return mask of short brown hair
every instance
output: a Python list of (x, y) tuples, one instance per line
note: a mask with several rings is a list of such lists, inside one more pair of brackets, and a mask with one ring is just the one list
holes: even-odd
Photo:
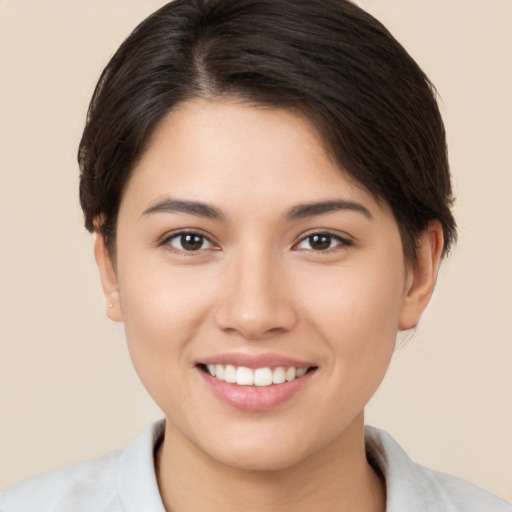
[(115, 236), (117, 215), (124, 187), (150, 136), (164, 116), (182, 102), (197, 97), (235, 96), (258, 104), (298, 110), (312, 121), (341, 167), (376, 198), (389, 204), (400, 229), (405, 257), (414, 262), (417, 237), (431, 220), (438, 219), (443, 226), (445, 254), (456, 237), (456, 226), (451, 212), (452, 194), (444, 129), (433, 86), (417, 64), (381, 23), (347, 0), (174, 0), (144, 20), (123, 43), (103, 71), (91, 101), (78, 156), (80, 168), (80, 199), (87, 229), (100, 229), (112, 251)]

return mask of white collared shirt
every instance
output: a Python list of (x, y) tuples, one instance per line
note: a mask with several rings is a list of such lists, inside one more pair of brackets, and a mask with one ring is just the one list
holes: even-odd
[[(164, 431), (164, 421), (152, 424), (138, 436), (134, 442), (125, 449), (114, 452), (93, 460), (80, 463), (36, 476), (0, 491), (0, 512), (165, 512), (159, 492), (154, 467), (154, 450)], [(366, 427), (365, 435), (368, 458), (385, 479), (387, 494), (386, 512), (512, 512), (512, 507), (504, 501), (458, 478), (430, 470), (414, 463), (388, 433), (371, 427)]]

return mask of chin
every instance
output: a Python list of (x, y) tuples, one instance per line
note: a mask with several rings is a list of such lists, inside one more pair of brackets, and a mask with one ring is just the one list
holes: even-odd
[(275, 450), (263, 449), (244, 450), (227, 454), (226, 453), (218, 454), (217, 461), (222, 464), (238, 471), (257, 472), (275, 472), (289, 469), (298, 464), (305, 458), (305, 454), (296, 448), (292, 450)]
[(230, 434), (225, 436), (226, 443), (211, 442), (209, 446), (203, 446), (203, 450), (210, 458), (223, 465), (240, 471), (263, 472), (279, 471), (288, 469), (299, 464), (321, 448), (317, 435), (308, 440), (304, 438), (304, 434), (286, 432), (284, 428), (281, 433), (276, 435), (275, 428), (262, 428), (252, 432), (246, 432), (242, 435), (234, 435)]

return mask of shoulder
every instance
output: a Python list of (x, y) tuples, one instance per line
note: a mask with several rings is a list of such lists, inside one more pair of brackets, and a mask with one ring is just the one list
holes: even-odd
[(441, 496), (450, 501), (453, 505), (453, 510), (468, 512), (512, 512), (512, 505), (499, 498), (487, 491), (455, 476), (434, 471), (427, 468), (423, 468), (424, 475), (437, 485)]
[(365, 438), (368, 459), (376, 469), (382, 473), (386, 481), (387, 497), (388, 503), (387, 512), (436, 512), (440, 510), (447, 512), (512, 512), (512, 508), (510, 504), (486, 491), (457, 477), (431, 470), (413, 462), (391, 436), (384, 431), (370, 427), (366, 427)]
[(29, 478), (0, 491), (0, 512), (81, 512), (86, 510), (111, 511), (115, 510), (116, 495), (114, 482), (117, 463), (121, 452), (117, 451), (103, 456), (99, 458), (55, 470)]
[(83, 462), (35, 476), (0, 491), (0, 512), (165, 512), (159, 493), (154, 467), (154, 449), (163, 437), (164, 422), (156, 422), (144, 430), (128, 447), (89, 461)]

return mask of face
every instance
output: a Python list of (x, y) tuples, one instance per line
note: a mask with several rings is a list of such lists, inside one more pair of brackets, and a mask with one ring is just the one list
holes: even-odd
[(97, 250), (111, 318), (124, 322), (130, 355), (141, 380), (167, 416), (168, 432), (215, 460), (234, 467), (259, 468), (283, 468), (338, 445), (361, 419), (363, 408), (378, 387), (388, 367), (398, 329), (416, 321), (422, 307), (412, 308), (411, 292), (417, 280), (404, 263), (400, 233), (391, 212), (353, 182), (330, 158), (313, 127), (304, 119), (284, 110), (266, 109), (234, 102), (197, 100), (184, 103), (159, 125), (125, 189), (119, 212), (115, 272), (101, 248)]

